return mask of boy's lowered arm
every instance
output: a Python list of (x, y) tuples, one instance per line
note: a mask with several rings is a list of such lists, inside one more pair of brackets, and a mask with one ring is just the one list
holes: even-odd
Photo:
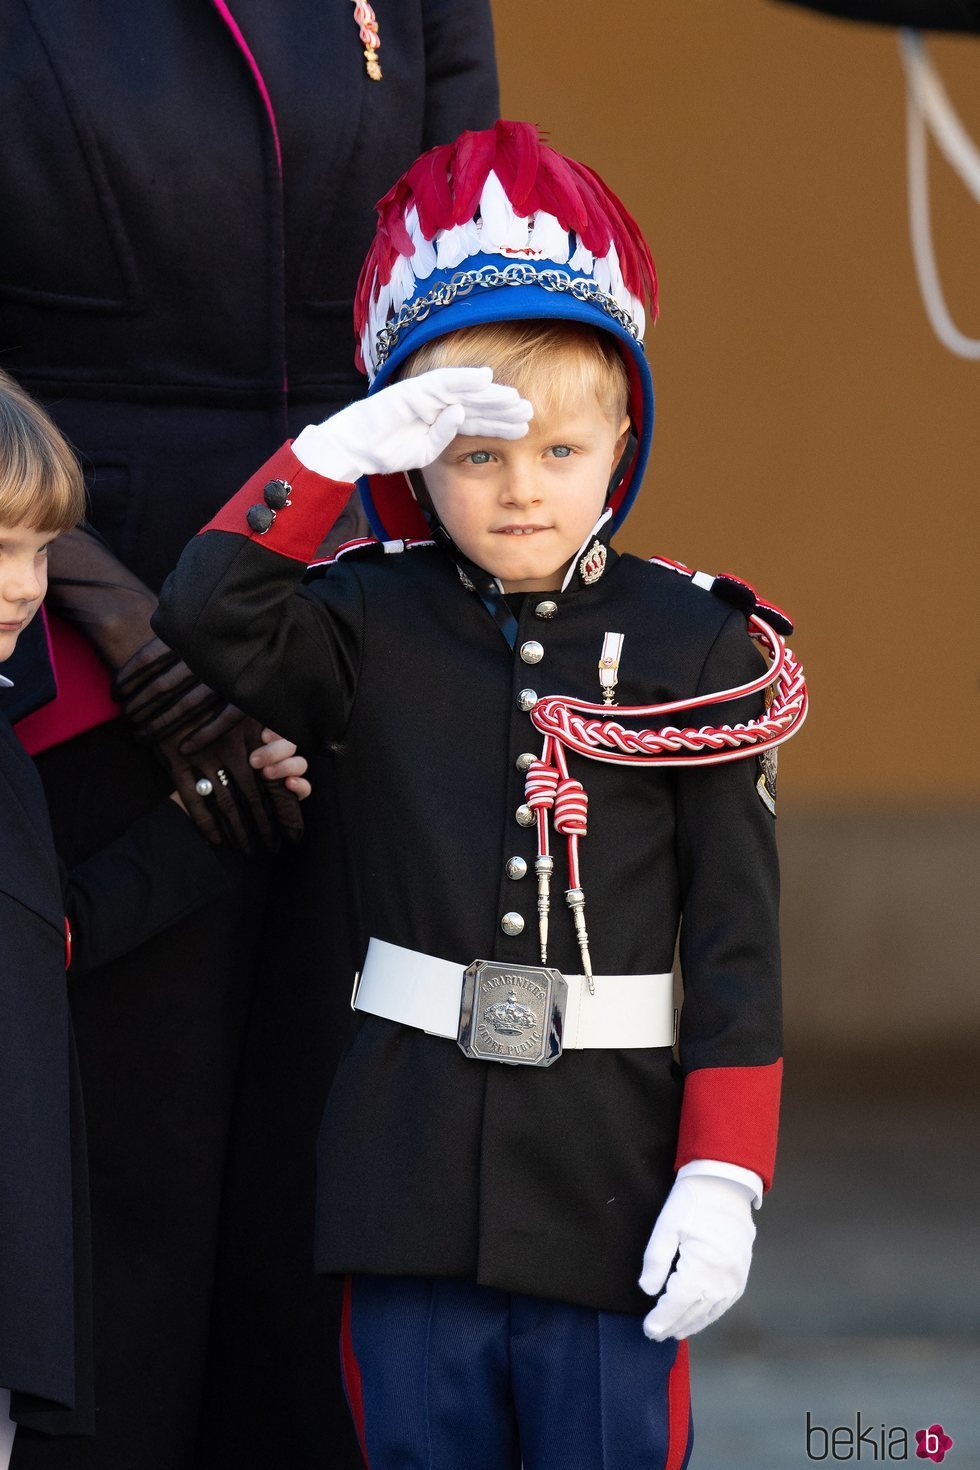
[[(778, 923), (779, 886), (774, 817), (758, 791), (759, 764), (755, 758), (677, 772), (678, 858), (682, 897), (680, 953), (685, 988), (678, 1050), (685, 1083), (675, 1168), (697, 1159), (721, 1160), (756, 1172), (768, 1191), (774, 1169), (781, 1079), (781, 1004)], [(726, 688), (758, 676), (761, 657), (746, 632), (743, 614), (732, 611), (707, 656), (698, 692)], [(725, 706), (717, 723), (732, 722), (759, 714), (755, 699)]]

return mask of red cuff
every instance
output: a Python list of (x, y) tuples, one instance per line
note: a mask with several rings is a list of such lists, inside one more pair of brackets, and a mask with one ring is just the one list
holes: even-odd
[(759, 1173), (766, 1191), (771, 1187), (775, 1161), (782, 1068), (782, 1058), (771, 1064), (759, 1066), (702, 1068), (689, 1073), (685, 1079), (675, 1170), (694, 1159), (707, 1158), (729, 1162)]
[[(304, 467), (291, 450), (291, 441), (286, 442), (248, 481), (203, 529), (229, 531), (246, 537), (279, 554), (309, 564), (326, 534), (336, 521), (354, 489), (353, 484), (330, 480)], [(289, 502), (277, 512), (270, 528), (264, 532), (252, 531), (245, 517), (252, 506), (266, 507), (262, 492), (271, 480), (285, 481), (290, 488)]]

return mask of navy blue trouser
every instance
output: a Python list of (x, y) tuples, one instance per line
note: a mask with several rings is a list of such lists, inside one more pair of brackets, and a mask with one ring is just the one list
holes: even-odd
[(693, 1442), (686, 1341), (651, 1342), (644, 1337), (640, 1318), (512, 1294), (460, 1280), (358, 1275), (346, 1282), (341, 1348), (345, 1387), (368, 1470), (522, 1470), (602, 1470), (686, 1470)]

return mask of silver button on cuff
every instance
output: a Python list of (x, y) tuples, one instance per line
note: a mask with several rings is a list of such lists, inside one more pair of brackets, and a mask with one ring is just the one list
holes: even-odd
[(503, 915), (500, 922), (503, 932), (509, 936), (513, 937), (521, 934), (525, 926), (525, 920), (519, 913), (513, 912), (508, 912)]
[(515, 814), (518, 824), (525, 827), (533, 825), (535, 820), (534, 810), (528, 804), (522, 804), (517, 809)]
[(515, 765), (517, 771), (523, 774), (527, 772), (536, 758), (533, 753), (526, 752), (521, 754), (516, 758)]
[(544, 600), (535, 607), (535, 616), (541, 619), (549, 620), (555, 617), (557, 612), (557, 604), (551, 600)]
[(528, 869), (528, 865), (525, 859), (519, 856), (514, 856), (509, 859), (506, 864), (506, 873), (509, 879), (516, 880), (522, 879), (526, 874)]
[(522, 644), (520, 650), (520, 656), (523, 661), (528, 664), (536, 664), (540, 663), (544, 656), (544, 649), (542, 644), (534, 640), (529, 640)]
[(517, 697), (518, 706), (522, 711), (527, 712), (533, 709), (537, 702), (538, 697), (536, 691), (532, 689), (526, 688), (520, 691)]

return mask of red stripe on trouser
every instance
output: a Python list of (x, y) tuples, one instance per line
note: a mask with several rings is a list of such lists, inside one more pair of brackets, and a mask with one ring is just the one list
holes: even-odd
[(352, 1292), (352, 1280), (349, 1275), (345, 1278), (343, 1300), (341, 1334), (341, 1362), (345, 1389), (364, 1465), (370, 1470), (366, 1448), (362, 1386), (360, 1373), (353, 1347), (351, 1327)]
[(681, 1470), (688, 1445), (690, 1407), (689, 1355), (687, 1339), (679, 1340), (676, 1360), (669, 1374), (668, 1389), (668, 1451), (665, 1470)]

